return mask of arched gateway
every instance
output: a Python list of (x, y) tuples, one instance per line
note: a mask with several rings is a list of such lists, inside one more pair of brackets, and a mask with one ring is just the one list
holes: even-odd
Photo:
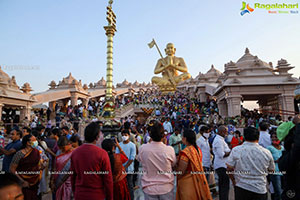
[(294, 107), (294, 99), (295, 95), (294, 93), (296, 86), (300, 84), (299, 79), (293, 78), (291, 74), (287, 72), (293, 68), (285, 59), (279, 60), (276, 68), (273, 68), (272, 63), (267, 63), (261, 60), (256, 56), (251, 55), (248, 48), (246, 48), (245, 53), (236, 63), (231, 61), (227, 64), (225, 64), (225, 68), (224, 75), (221, 75), (218, 80), (219, 84), (214, 93), (217, 98), (217, 101), (220, 114), (225, 117), (227, 116), (231, 117), (241, 115), (241, 102), (244, 100), (257, 100), (260, 107), (260, 109), (268, 108), (279, 112), (277, 113), (284, 114), (282, 118), (287, 119), (288, 115), (293, 115)]

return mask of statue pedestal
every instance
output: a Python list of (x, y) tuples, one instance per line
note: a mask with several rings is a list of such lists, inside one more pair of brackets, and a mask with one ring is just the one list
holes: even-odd
[(163, 94), (174, 93), (176, 90), (176, 85), (175, 87), (172, 85), (163, 85), (159, 86), (159, 88), (162, 93)]
[(104, 135), (104, 139), (115, 138), (117, 138), (119, 133), (121, 132), (121, 123), (118, 121), (114, 119), (106, 119), (103, 121), (103, 125), (102, 132)]

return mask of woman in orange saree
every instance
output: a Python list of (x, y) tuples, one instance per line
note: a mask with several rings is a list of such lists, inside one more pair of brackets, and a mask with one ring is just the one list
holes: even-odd
[[(102, 148), (107, 151), (110, 158), (113, 176), (113, 188), (114, 192), (113, 199), (116, 200), (130, 200), (130, 194), (128, 188), (125, 169), (123, 165), (125, 163), (129, 160), (128, 159), (126, 155), (120, 146), (116, 138), (114, 142), (112, 139), (105, 139), (102, 143)], [(120, 151), (118, 154), (114, 153), (116, 147), (118, 147)]]
[(211, 196), (209, 188), (204, 172), (202, 164), (202, 155), (201, 150), (197, 147), (196, 142), (196, 136), (194, 131), (190, 129), (185, 130), (183, 135), (182, 140), (186, 147), (184, 150), (179, 153), (179, 157), (177, 170), (179, 174), (178, 173), (177, 179), (177, 183), (176, 200), (212, 200), (212, 196)]

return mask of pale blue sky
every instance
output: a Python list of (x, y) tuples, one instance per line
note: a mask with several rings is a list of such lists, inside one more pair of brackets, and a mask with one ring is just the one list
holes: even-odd
[[(149, 82), (153, 74), (154, 68), (159, 55), (155, 49), (149, 49), (147, 45), (154, 37), (163, 53), (165, 46), (168, 42), (173, 42), (177, 50), (176, 55), (184, 58), (191, 74), (194, 78), (200, 71), (205, 73), (213, 63), (222, 72), (224, 68), (224, 64), (230, 61), (237, 61), (244, 53), (245, 47), (249, 48), (251, 53), (268, 62), (273, 62), (274, 67), (281, 58), (287, 59), (289, 63), (296, 67), (292, 71), (296, 77), (300, 77), (300, 14), (268, 14), (266, 10), (256, 9), (253, 13), (240, 16), (240, 10), (243, 1), (237, 0), (218, 1), (181, 0), (114, 0), (113, 8), (117, 16), (117, 32), (114, 38), (114, 84), (126, 79), (132, 82), (136, 80)], [(72, 72), (73, 76), (84, 83), (97, 82), (103, 75), (105, 78), (106, 66), (106, 36), (103, 28), (106, 24), (106, 12), (107, 0), (0, 0), (0, 64), (10, 76), (15, 75), (19, 86), (28, 81), (34, 89), (33, 93), (48, 89), (48, 85), (52, 79), (57, 82)], [(266, 0), (254, 1), (247, 1), (253, 7), (254, 2), (265, 3), (300, 3), (299, 1)], [(10, 69), (14, 66), (23, 67), (18, 69)], [(34, 69), (28, 69), (31, 65)]]

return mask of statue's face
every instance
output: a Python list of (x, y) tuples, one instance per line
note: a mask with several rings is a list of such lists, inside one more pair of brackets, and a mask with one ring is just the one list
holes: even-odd
[(166, 48), (165, 51), (168, 56), (173, 56), (175, 53), (176, 49), (175, 49), (173, 44), (169, 43)]

